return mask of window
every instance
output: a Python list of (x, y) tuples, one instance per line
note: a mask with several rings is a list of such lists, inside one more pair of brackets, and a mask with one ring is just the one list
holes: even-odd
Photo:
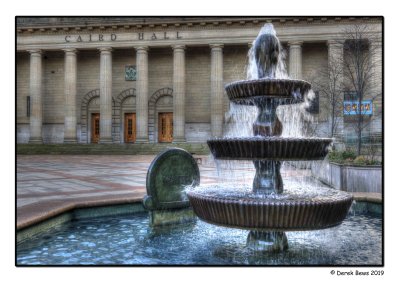
[(30, 107), (30, 96), (27, 96), (27, 106), (26, 110), (27, 114), (27, 117), (30, 117), (30, 110), (31, 112)]

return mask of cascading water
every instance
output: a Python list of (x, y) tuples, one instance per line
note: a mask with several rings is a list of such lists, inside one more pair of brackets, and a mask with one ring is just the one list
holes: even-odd
[(286, 79), (288, 77), (285, 65), (285, 53), (280, 44), (279, 40), (276, 36), (276, 32), (272, 24), (265, 24), (261, 29), (257, 37), (252, 43), (252, 48), (250, 48), (248, 55), (247, 80), (266, 78)]
[[(322, 187), (313, 187), (304, 182), (298, 185), (283, 181), (281, 174), (282, 161), (298, 161), (323, 159), (332, 140), (324, 138), (309, 138), (306, 126), (298, 120), (307, 119), (307, 102), (312, 94), (311, 85), (305, 81), (288, 78), (284, 63), (284, 53), (272, 24), (267, 24), (262, 28), (249, 52), (248, 80), (234, 82), (225, 86), (228, 97), (233, 105), (227, 117), (234, 121), (243, 120), (236, 125), (229, 128), (225, 137), (220, 139), (212, 139), (207, 142), (215, 159), (220, 160), (252, 160), (256, 171), (251, 188), (241, 183), (212, 186), (202, 186), (187, 190), (187, 194), (194, 211), (201, 219), (214, 224), (251, 230), (248, 236), (247, 244), (254, 249), (259, 249), (261, 244), (263, 250), (274, 251), (281, 251), (288, 248), (288, 242), (285, 231), (322, 229), (340, 224), (346, 216), (352, 202), (352, 196), (347, 193)], [(244, 124), (249, 124), (248, 120), (254, 120), (251, 126)], [(256, 107), (257, 111), (246, 109)], [(287, 123), (291, 124), (285, 129)]]

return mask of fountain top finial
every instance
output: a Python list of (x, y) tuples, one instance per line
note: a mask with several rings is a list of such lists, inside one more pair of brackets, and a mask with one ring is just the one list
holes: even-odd
[(281, 56), (281, 46), (279, 40), (276, 35), (276, 32), (272, 24), (265, 24), (260, 31), (258, 35), (254, 41), (249, 53), (249, 66), (248, 79), (275, 78), (283, 78), (279, 71), (283, 68), (279, 66), (283, 63)]
[(279, 104), (297, 103), (302, 102), (304, 94), (310, 90), (311, 86), (308, 82), (297, 79), (290, 79), (287, 74), (284, 60), (285, 54), (272, 24), (268, 23), (263, 26), (249, 51), (248, 56), (247, 80), (233, 82), (225, 86), (228, 97), (233, 103), (248, 105), (259, 105), (267, 103), (267, 100), (279, 100)]

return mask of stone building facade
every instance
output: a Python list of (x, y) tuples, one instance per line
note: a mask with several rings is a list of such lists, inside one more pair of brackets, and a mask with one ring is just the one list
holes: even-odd
[[(382, 18), (280, 17), (172, 17), (131, 18), (127, 17), (87, 18), (23, 18), (16, 18), (16, 115), (18, 143), (112, 143), (205, 142), (208, 138), (222, 136), (226, 125), (225, 116), (230, 107), (223, 85), (236, 80), (246, 79), (247, 52), (262, 26), (268, 22), (272, 22), (287, 53), (286, 63), (290, 77), (307, 80), (319, 69), (327, 66), (328, 60), (335, 52), (335, 43), (345, 27), (357, 23), (369, 25), (378, 34), (382, 34)], [(382, 131), (381, 98), (375, 102), (376, 114), (367, 130), (378, 134)], [(322, 124), (328, 121), (324, 111), (319, 111), (317, 120)], [(346, 135), (346, 125), (343, 120), (341, 132)], [(375, 87), (381, 87), (381, 77)], [(382, 74), (382, 69), (378, 67), (376, 71)]]

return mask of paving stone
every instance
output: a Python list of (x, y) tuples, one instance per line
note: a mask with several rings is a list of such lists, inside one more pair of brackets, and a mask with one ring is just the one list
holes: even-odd
[[(17, 155), (17, 191), (17, 230), (47, 218), (80, 206), (96, 206), (140, 202), (146, 193), (146, 177), (148, 168), (155, 155), (107, 155)], [(217, 182), (220, 177), (212, 160), (208, 160), (199, 165), (202, 184), (212, 184)], [(254, 176), (254, 168), (235, 166), (233, 170), (224, 172), (227, 177), (232, 176), (242, 182), (251, 182)], [(305, 177), (309, 176), (306, 171), (285, 171), (281, 174), (290, 177)], [(358, 198), (371, 198), (375, 203), (382, 200), (381, 194), (364, 194), (354, 194)], [(202, 156), (204, 160), (209, 156)]]

